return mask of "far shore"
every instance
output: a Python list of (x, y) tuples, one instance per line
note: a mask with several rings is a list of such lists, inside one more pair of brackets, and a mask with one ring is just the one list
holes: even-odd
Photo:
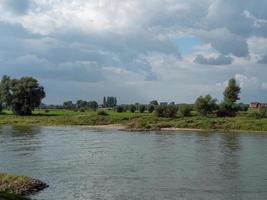
[(197, 115), (197, 113), (192, 113), (191, 116), (185, 117), (178, 116), (175, 118), (164, 118), (155, 116), (155, 114), (146, 112), (142, 113), (135, 113), (125, 112), (121, 113), (111, 110), (106, 110), (106, 115), (100, 115), (96, 112), (92, 111), (78, 112), (67, 110), (59, 110), (56, 109), (50, 110), (48, 114), (45, 110), (37, 110), (30, 116), (21, 116), (13, 115), (11, 111), (5, 110), (0, 116), (0, 125), (29, 126), (72, 127), (103, 129), (112, 129), (128, 131), (187, 131), (210, 132), (252, 132), (267, 133), (267, 118), (259, 119), (250, 116), (249, 112), (241, 112), (235, 117), (205, 117)]
[[(130, 132), (146, 132), (153, 131), (172, 132), (179, 132), (183, 131), (188, 132), (220, 132), (239, 133), (243, 132), (258, 133), (267, 133), (267, 131), (261, 131), (245, 130), (225, 129), (207, 129), (187, 128), (178, 128), (172, 127), (168, 128), (150, 129), (138, 129), (134, 128), (132, 129), (126, 126), (127, 125), (117, 124), (110, 124), (106, 125), (80, 125), (62, 126), (63, 127), (70, 127), (86, 129), (99, 129), (114, 130)], [(45, 127), (62, 127), (60, 126), (42, 126)]]

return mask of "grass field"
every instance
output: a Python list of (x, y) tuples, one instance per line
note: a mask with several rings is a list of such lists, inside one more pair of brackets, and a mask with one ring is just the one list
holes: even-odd
[(11, 125), (54, 126), (97, 125), (102, 125), (119, 124), (124, 125), (130, 129), (137, 129), (148, 130), (166, 128), (185, 128), (214, 130), (238, 130), (261, 131), (267, 131), (267, 119), (257, 119), (249, 116), (247, 112), (240, 113), (235, 117), (218, 118), (214, 117), (206, 117), (198, 116), (195, 112), (189, 117), (180, 117), (178, 116), (174, 119), (156, 117), (153, 113), (132, 113), (128, 112), (118, 113), (112, 110), (106, 110), (107, 114), (106, 116), (99, 115), (93, 111), (77, 112), (66, 110), (51, 110), (47, 113), (43, 110), (35, 110), (32, 116), (17, 116), (6, 110), (0, 116), (0, 125)]

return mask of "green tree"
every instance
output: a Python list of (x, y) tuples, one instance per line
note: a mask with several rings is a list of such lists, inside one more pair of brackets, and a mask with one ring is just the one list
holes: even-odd
[(120, 105), (121, 106), (117, 106), (116, 109), (117, 112), (120, 113), (124, 111), (124, 107)]
[(157, 100), (153, 100), (148, 104), (156, 106), (159, 105), (158, 101)]
[(158, 117), (175, 118), (176, 117), (178, 109), (177, 106), (171, 105), (158, 105), (155, 109), (155, 115)]
[(225, 90), (223, 94), (224, 94), (224, 102), (234, 104), (232, 103), (236, 103), (236, 101), (240, 99), (239, 95), (241, 91), (241, 89), (237, 84), (236, 80), (233, 78), (229, 80), (228, 85)]
[(198, 97), (195, 103), (195, 107), (196, 109), (201, 115), (206, 116), (209, 114), (213, 113), (217, 108), (217, 103), (216, 105), (217, 100), (212, 98), (210, 95), (205, 95), (207, 96), (202, 96)]
[(94, 110), (96, 110), (98, 107), (98, 103), (95, 101), (89, 101), (88, 103), (87, 101), (88, 108)]
[(217, 112), (217, 116), (219, 117), (223, 117), (227, 116), (231, 117), (235, 116), (239, 109), (239, 107), (237, 103), (236, 105), (236, 101), (240, 99), (239, 96), (241, 89), (237, 84), (236, 80), (232, 78), (232, 79), (229, 80), (228, 85), (225, 90), (223, 94), (224, 96), (224, 101), (220, 104), (219, 109)]
[(185, 105), (180, 105), (179, 108), (179, 113), (184, 117), (192, 115), (191, 114), (192, 109), (193, 111), (192, 106), (184, 104)]
[(72, 101), (67, 101), (63, 103), (63, 108), (66, 109), (71, 109), (69, 110), (74, 109), (75, 106)]
[(130, 105), (129, 108), (130, 112), (134, 113), (136, 110), (136, 106), (134, 105)]
[(147, 109), (149, 113), (152, 113), (154, 111), (155, 107), (155, 106), (151, 104), (149, 105), (148, 105)]
[(139, 111), (140, 113), (144, 113), (145, 109), (146, 111), (146, 106), (144, 105), (139, 105)]
[(10, 77), (6, 76), (4, 76), (1, 81), (0, 86), (0, 93), (1, 99), (7, 106), (11, 107), (13, 112), (19, 115), (30, 115), (34, 109), (40, 106), (42, 100), (45, 96), (45, 92), (43, 87), (39, 85), (38, 81), (35, 79), (31, 77), (23, 77), (20, 79), (10, 79)]

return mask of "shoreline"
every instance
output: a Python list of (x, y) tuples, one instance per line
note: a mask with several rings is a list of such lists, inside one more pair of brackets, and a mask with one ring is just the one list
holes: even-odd
[(141, 129), (130, 128), (125, 125), (121, 124), (110, 124), (106, 125), (74, 125), (60, 126), (62, 125), (56, 126), (41, 126), (44, 127), (69, 127), (87, 129), (99, 129), (114, 130), (130, 132), (148, 132), (152, 131), (167, 132), (176, 132), (183, 131), (190, 132), (188, 131), (199, 132), (216, 132), (235, 133), (240, 133), (244, 132), (255, 133), (266, 133), (267, 135), (267, 131), (246, 130), (230, 129), (207, 129), (187, 128), (181, 128), (171, 127), (167, 128), (151, 129)]

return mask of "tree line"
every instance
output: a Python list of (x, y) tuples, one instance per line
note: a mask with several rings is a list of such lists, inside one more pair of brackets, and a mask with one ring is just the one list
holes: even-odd
[[(42, 99), (45, 98), (45, 92), (43, 87), (39, 85), (38, 81), (31, 77), (23, 77), (19, 79), (12, 79), (8, 76), (3, 76), (0, 85), (0, 112), (4, 106), (5, 107), (11, 109), (16, 115), (30, 115), (34, 109), (38, 108), (53, 109), (53, 108), (60, 109), (67, 109), (76, 111), (95, 110), (99, 108), (104, 108), (113, 109), (117, 112), (129, 112), (136, 113), (134, 112), (145, 113), (143, 112), (154, 113), (158, 117), (162, 117), (175, 118), (178, 114), (182, 116), (190, 116), (193, 110), (197, 111), (200, 115), (205, 116), (230, 117), (234, 117), (238, 111), (248, 111), (248, 105), (240, 103), (237, 103), (240, 98), (241, 89), (235, 79), (230, 79), (223, 93), (223, 101), (220, 102), (215, 98), (210, 95), (199, 96), (196, 100), (194, 104), (175, 104), (174, 102), (168, 103), (160, 102), (159, 104), (157, 100), (153, 100), (148, 104), (141, 104), (137, 103), (133, 104), (122, 104), (118, 105), (116, 97), (109, 96), (103, 98), (103, 103), (99, 104), (94, 100), (90, 101), (78, 100), (75, 103), (71, 101), (67, 101), (60, 105), (49, 105), (41, 104)], [(254, 113), (257, 118), (267, 117), (267, 108), (261, 108), (258, 112)]]

